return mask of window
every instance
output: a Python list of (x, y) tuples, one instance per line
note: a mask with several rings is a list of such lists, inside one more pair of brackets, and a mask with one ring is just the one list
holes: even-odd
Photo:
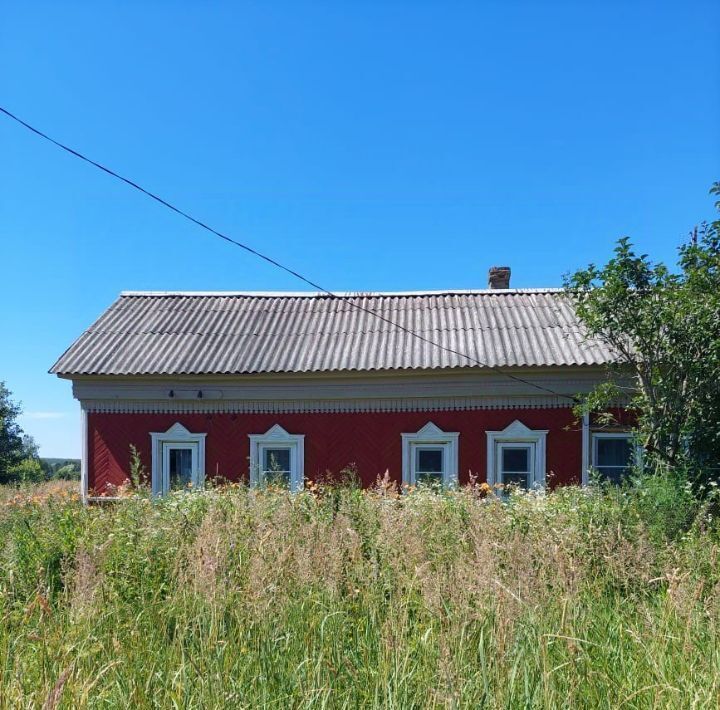
[(163, 495), (173, 489), (202, 487), (204, 483), (205, 448), (205, 433), (195, 434), (189, 432), (181, 423), (176, 423), (165, 432), (159, 433), (151, 433), (152, 451), (152, 490), (154, 495)]
[(545, 487), (545, 458), (547, 430), (532, 430), (517, 420), (501, 431), (487, 431), (487, 482), (491, 485), (496, 484), (511, 485), (526, 489), (541, 488)]
[(627, 433), (603, 433), (592, 433), (592, 466), (602, 478), (614, 483), (619, 483), (627, 476), (635, 462), (636, 448), (631, 435)]
[(410, 485), (425, 485), (448, 486), (457, 484), (458, 452), (458, 433), (444, 432), (431, 422), (416, 433), (402, 433), (402, 451), (403, 483)]
[(533, 469), (532, 458), (534, 451), (534, 444), (526, 445), (520, 445), (500, 442), (498, 445), (500, 452), (499, 481), (507, 485), (514, 485), (524, 489), (529, 489), (532, 485), (531, 481)]
[(263, 457), (262, 472), (265, 482), (282, 485), (289, 487), (291, 476), (291, 448), (263, 447)]
[(263, 435), (249, 435), (250, 443), (250, 475), (251, 485), (278, 485), (286, 487), (293, 491), (301, 490), (304, 485), (304, 435), (296, 435), (290, 434), (279, 425), (275, 425)]

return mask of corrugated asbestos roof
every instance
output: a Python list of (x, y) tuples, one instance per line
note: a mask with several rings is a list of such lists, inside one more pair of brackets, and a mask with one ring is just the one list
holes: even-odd
[[(390, 324), (339, 299), (320, 294), (288, 294), (125, 292), (60, 358), (50, 371), (60, 375), (141, 375), (288, 373), (477, 367), (477, 363), (420, 340)], [(357, 304), (450, 349), (455, 350), (492, 367), (599, 365), (612, 361), (612, 354), (602, 343), (586, 340), (571, 304), (560, 290), (501, 290), (382, 294), (344, 294)]]

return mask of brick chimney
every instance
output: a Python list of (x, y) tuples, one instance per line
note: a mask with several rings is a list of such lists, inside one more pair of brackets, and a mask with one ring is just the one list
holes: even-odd
[(511, 269), (507, 266), (494, 266), (489, 269), (488, 276), (488, 287), (491, 289), (509, 289), (510, 283)]

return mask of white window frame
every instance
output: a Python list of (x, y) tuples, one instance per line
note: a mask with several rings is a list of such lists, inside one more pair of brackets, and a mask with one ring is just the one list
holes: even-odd
[(261, 469), (264, 451), (269, 448), (288, 448), (290, 452), (290, 490), (296, 493), (304, 488), (304, 434), (291, 434), (278, 424), (276, 424), (263, 434), (249, 434), (250, 446), (250, 486), (259, 486), (262, 482), (262, 476)]
[(151, 483), (153, 496), (161, 496), (166, 494), (170, 491), (169, 472), (169, 453), (172, 448), (192, 450), (192, 467), (191, 480), (193, 488), (203, 488), (205, 479), (205, 445), (206, 433), (192, 433), (177, 421), (165, 432), (151, 432), (151, 454), (152, 458), (151, 471)]
[(416, 485), (416, 459), (415, 452), (420, 448), (439, 448), (443, 450), (443, 468), (442, 475), (444, 487), (452, 487), (458, 484), (458, 448), (459, 432), (445, 432), (439, 429), (433, 422), (429, 422), (416, 433), (402, 433), (402, 479), (404, 485)]
[(529, 489), (544, 489), (546, 485), (546, 442), (548, 430), (534, 430), (530, 429), (517, 419), (502, 431), (487, 431), (487, 470), (486, 475), (488, 485), (503, 483), (498, 478), (498, 466), (502, 460), (502, 449), (506, 446), (530, 445), (532, 464), (530, 468), (530, 474)]
[[(634, 455), (630, 465), (638, 465), (642, 466), (642, 448), (635, 439), (633, 432), (629, 431), (619, 432), (607, 432), (595, 431), (590, 433), (591, 442), (590, 451), (590, 463), (589, 470), (597, 470), (597, 441), (604, 439), (628, 439), (632, 448), (634, 445)], [(621, 467), (603, 466), (603, 468), (619, 468)]]

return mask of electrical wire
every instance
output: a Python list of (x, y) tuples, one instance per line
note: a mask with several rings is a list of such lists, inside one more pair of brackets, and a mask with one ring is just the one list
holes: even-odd
[(356, 302), (352, 296), (336, 294), (300, 273), (260, 251), (217, 230), (130, 179), (120, 174), (57, 140), (23, 120), (0, 105), (0, 112), (4, 114), (33, 133), (66, 152), (117, 179), (217, 237), (284, 271), (330, 298), (346, 302), (352, 307), (368, 314), (427, 344), (462, 358), (476, 365), (489, 369), (510, 379), (558, 397), (576, 401), (575, 397), (557, 391), (508, 372), (503, 369), (480, 360), (472, 356), (432, 340), (394, 321), (379, 313)]

